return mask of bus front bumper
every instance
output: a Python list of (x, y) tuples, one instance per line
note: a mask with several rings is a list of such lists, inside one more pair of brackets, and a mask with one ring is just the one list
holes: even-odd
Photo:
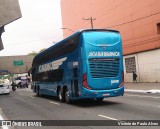
[(123, 96), (124, 92), (124, 86), (121, 87), (116, 89), (106, 90), (89, 90), (85, 88), (83, 88), (83, 91), (81, 95), (82, 98), (105, 98), (110, 97)]

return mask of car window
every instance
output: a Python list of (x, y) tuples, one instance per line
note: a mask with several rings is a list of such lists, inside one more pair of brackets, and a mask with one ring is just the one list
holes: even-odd
[(3, 85), (0, 85), (0, 87), (3, 87)]
[(3, 83), (5, 84), (0, 84), (0, 87), (7, 87), (9, 85), (7, 84)]
[(18, 77), (14, 80), (21, 80), (21, 77)]

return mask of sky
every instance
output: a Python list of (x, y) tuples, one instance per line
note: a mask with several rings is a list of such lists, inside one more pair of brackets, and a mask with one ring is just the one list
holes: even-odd
[(2, 37), (4, 48), (1, 52), (0, 50), (0, 56), (24, 55), (26, 55), (31, 52), (34, 51), (38, 52), (40, 50), (44, 48), (47, 48), (51, 46), (62, 39), (63, 38), (62, 31), (61, 9), (60, 8), (60, 0), (19, 0), (22, 16), (21, 18), (5, 26), (5, 31), (2, 35)]

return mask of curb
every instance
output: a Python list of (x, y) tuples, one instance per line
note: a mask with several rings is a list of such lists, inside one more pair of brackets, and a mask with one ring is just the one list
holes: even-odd
[(140, 93), (160, 93), (160, 90), (155, 89), (147, 90), (139, 90), (129, 89), (125, 89), (125, 92), (129, 92)]

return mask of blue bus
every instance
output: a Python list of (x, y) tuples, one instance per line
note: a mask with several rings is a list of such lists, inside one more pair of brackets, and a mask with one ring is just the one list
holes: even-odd
[(96, 99), (97, 101), (101, 101), (105, 98), (110, 97), (123, 96), (124, 92), (124, 76), (123, 67), (122, 44), (121, 37), (119, 32), (115, 30), (103, 29), (86, 29), (77, 32), (45, 50), (37, 55), (35, 57), (33, 60), (31, 73), (32, 77), (33, 84), (32, 82), (33, 91), (38, 95), (42, 95), (42, 94), (46, 95), (57, 96), (59, 101), (64, 101), (68, 104), (74, 100), (83, 99)]

